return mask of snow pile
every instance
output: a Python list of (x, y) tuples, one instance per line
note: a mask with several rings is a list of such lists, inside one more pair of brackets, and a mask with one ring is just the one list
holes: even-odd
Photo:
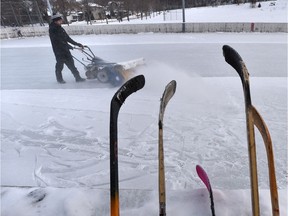
[[(3, 198), (1, 215), (6, 216), (13, 216), (17, 215), (26, 216), (32, 216), (36, 215), (47, 216), (92, 216), (97, 215), (106, 216), (110, 215), (110, 195), (108, 190), (93, 189), (85, 188), (55, 188), (48, 187), (44, 188), (30, 189), (25, 188), (17, 189), (13, 188), (9, 189), (2, 189), (2, 194)], [(167, 214), (172, 215), (189, 216), (193, 215), (198, 216), (207, 216), (211, 215), (209, 200), (209, 196), (205, 188), (191, 191), (168, 191), (167, 196)], [(142, 190), (122, 190), (120, 194), (120, 215), (129, 216), (133, 216), (137, 215), (142, 216), (152, 215), (155, 216), (159, 215), (158, 208), (158, 197), (156, 191)], [(237, 215), (242, 216), (251, 215), (250, 210), (250, 202), (248, 198), (250, 196), (250, 192), (246, 190), (232, 190), (226, 191), (214, 190), (214, 199), (217, 204), (215, 207), (216, 215), (226, 216)], [(260, 195), (262, 203), (269, 203), (269, 191), (261, 191)], [(267, 205), (261, 205), (261, 215), (271, 215), (271, 211)], [(287, 200), (280, 200), (280, 207), (287, 205)], [(280, 191), (280, 197), (285, 197), (285, 191)], [(281, 211), (281, 215), (287, 215), (287, 211)]]

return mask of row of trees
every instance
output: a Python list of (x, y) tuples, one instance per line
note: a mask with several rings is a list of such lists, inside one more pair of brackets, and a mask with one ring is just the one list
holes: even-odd
[[(67, 23), (66, 17), (73, 11), (80, 11), (84, 13), (86, 21), (87, 20), (91, 19), (91, 3), (102, 5), (107, 12), (110, 10), (109, 5), (114, 2), (113, 10), (118, 11), (118, 15), (121, 14), (121, 16), (125, 13), (129, 21), (129, 15), (137, 13), (142, 17), (146, 14), (153, 12), (182, 8), (183, 0), (117, 0), (113, 1), (109, 0), (84, 0), (80, 1), (72, 0), (1, 0), (1, 26), (21, 26), (29, 24), (33, 25), (34, 24), (39, 23), (43, 25), (50, 22), (50, 17), (48, 11), (49, 3), (54, 13), (57, 12), (62, 14)], [(250, 2), (256, 4), (256, 0), (185, 0), (185, 8), (204, 6), (212, 6), (224, 4), (241, 3)]]
[(11, 1), (7, 0), (1, 0), (1, 25), (4, 26), (8, 25), (11, 26), (20, 26), (24, 24), (40, 23), (42, 26), (44, 23), (43, 16), (44, 12), (42, 9), (42, 11), (39, 9), (47, 7), (47, 4), (41, 0), (34, 0), (30, 1), (16, 0)]

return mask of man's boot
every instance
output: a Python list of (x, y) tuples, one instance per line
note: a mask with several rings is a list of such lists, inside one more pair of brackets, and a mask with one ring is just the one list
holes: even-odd
[(75, 78), (75, 81), (78, 82), (82, 82), (86, 80), (87, 79), (82, 78), (80, 75), (78, 70), (77, 69), (72, 72)]
[(58, 71), (54, 72), (56, 73), (56, 78), (58, 83), (63, 84), (67, 83), (63, 80), (63, 79), (61, 70), (60, 72)]
[(86, 80), (87, 79), (85, 79), (81, 77), (77, 77), (76, 80), (76, 82), (82, 82)]

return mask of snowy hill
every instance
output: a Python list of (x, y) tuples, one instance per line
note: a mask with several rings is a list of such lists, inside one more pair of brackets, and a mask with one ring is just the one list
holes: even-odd
[[(251, 8), (250, 2), (248, 3), (237, 5), (238, 4), (220, 6), (214, 7), (209, 7), (189, 8), (185, 9), (185, 21), (188, 22), (198, 23), (205, 22), (213, 23), (222, 22), (222, 23), (229, 22), (244, 22), (255, 23), (259, 22), (266, 23), (287, 23), (288, 18), (287, 9), (287, 0), (278, 0), (276, 1), (269, 1), (261, 2), (261, 7)], [(119, 23), (118, 21), (114, 20), (113, 24), (142, 24), (149, 23), (182, 22), (182, 10), (181, 9), (175, 10), (168, 11), (164, 13), (158, 14), (153, 14), (149, 17), (144, 17), (143, 20), (133, 18), (128, 22), (126, 18), (123, 19), (123, 22)], [(71, 25), (87, 24), (85, 22), (76, 22)], [(98, 20), (95, 24), (101, 24)], [(106, 25), (106, 22), (101, 23)]]

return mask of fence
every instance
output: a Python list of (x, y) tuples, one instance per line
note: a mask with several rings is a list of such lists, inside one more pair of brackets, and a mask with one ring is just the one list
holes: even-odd
[[(179, 33), (184, 31), (188, 33), (217, 32), (283, 32), (287, 33), (287, 23), (184, 23), (160, 23), (158, 24), (119, 24), (89, 25), (75, 25), (65, 26), (67, 33), (71, 35), (102, 34), (134, 34), (143, 32), (166, 33)], [(33, 27), (22, 27), (17, 29), (13, 28), (1, 28), (1, 39), (5, 39), (18, 37), (17, 31), (21, 30), (22, 35), (25, 37), (30, 37), (43, 36), (48, 35), (48, 26), (37, 26)]]

